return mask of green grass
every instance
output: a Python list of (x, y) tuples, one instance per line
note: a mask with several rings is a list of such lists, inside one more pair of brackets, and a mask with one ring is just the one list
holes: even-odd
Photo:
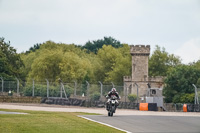
[(15, 110), (0, 109), (0, 111), (18, 112), (29, 113), (27, 114), (0, 114), (0, 133), (52, 133), (118, 133), (122, 131), (120, 131), (115, 129), (87, 120), (78, 117), (77, 115), (89, 115), (91, 114), (83, 113), (77, 113), (59, 112), (55, 112), (35, 111)]

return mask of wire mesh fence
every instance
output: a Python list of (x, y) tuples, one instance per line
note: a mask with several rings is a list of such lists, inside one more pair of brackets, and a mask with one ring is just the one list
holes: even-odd
[[(97, 99), (105, 97), (109, 91), (110, 91), (113, 86), (114, 85), (98, 84), (91, 84), (87, 82), (85, 84), (81, 83), (74, 82), (70, 83), (54, 82), (50, 82), (47, 80), (42, 82), (38, 81), (28, 81), (30, 82), (22, 81), (18, 82), (17, 80), (12, 80), (14, 81), (0, 81), (1, 88), (0, 92), (1, 91), (3, 95), (10, 95), (27, 96), (31, 96), (50, 97), (65, 97), (70, 98), (68, 97), (79, 98), (83, 98), (90, 99), (92, 98)], [(123, 97), (124, 95), (124, 87), (122, 86), (115, 86), (120, 96)]]
[[(0, 95), (4, 95), (23, 96), (42, 97), (45, 98), (73, 98), (85, 100), (90, 101), (91, 106), (98, 106), (103, 103), (94, 102), (97, 101), (105, 102), (105, 97), (109, 91), (113, 88), (113, 84), (103, 84), (100, 82), (96, 84), (91, 84), (87, 82), (85, 83), (80, 83), (74, 82), (70, 83), (54, 82), (49, 82), (48, 80), (40, 82), (42, 81), (35, 81), (33, 80), (28, 82), (26, 81), (20, 81), (16, 79), (11, 81), (5, 80), (1, 80), (0, 83)], [(115, 86), (115, 87), (119, 94), (123, 99), (120, 102), (119, 108), (126, 108), (133, 109), (137, 107), (137, 103), (129, 102), (128, 97), (129, 93), (125, 92), (124, 90), (124, 86)], [(182, 112), (183, 110), (183, 104), (175, 103), (177, 104), (169, 103), (164, 103), (164, 107), (169, 111), (178, 112)], [(197, 88), (197, 92), (195, 95), (199, 98), (194, 99), (199, 99), (198, 100), (200, 104), (200, 88)], [(89, 106), (89, 102), (88, 101), (87, 106)]]

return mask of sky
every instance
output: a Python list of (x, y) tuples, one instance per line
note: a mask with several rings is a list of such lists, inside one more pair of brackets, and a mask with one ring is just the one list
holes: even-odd
[(151, 45), (151, 53), (155, 50), (155, 46), (158, 45), (165, 48), (169, 54), (174, 54), (182, 59), (182, 63), (188, 63), (196, 61), (200, 59), (200, 0), (0, 0), (0, 37), (4, 37), (6, 41), (10, 41), (10, 43), (17, 51), (19, 53), (26, 51), (35, 44), (45, 42), (49, 40), (60, 43), (83, 45), (88, 41), (91, 41), (101, 39), (106, 36), (111, 36), (122, 43), (126, 43), (130, 45)]

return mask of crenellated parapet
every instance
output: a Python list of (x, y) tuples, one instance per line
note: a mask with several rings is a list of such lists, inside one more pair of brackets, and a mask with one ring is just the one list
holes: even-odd
[(123, 78), (124, 82), (131, 82), (132, 81), (132, 77), (130, 76), (124, 76)]
[(142, 56), (140, 55), (145, 56), (149, 56), (150, 54), (150, 45), (130, 45), (130, 52), (132, 56), (136, 55), (137, 56)]
[(149, 81), (152, 82), (150, 81), (155, 82), (163, 82), (165, 77), (161, 76), (157, 76), (153, 77), (148, 77), (148, 81)]

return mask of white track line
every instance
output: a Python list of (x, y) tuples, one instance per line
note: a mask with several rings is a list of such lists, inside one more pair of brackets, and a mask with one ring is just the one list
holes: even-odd
[(91, 121), (94, 122), (107, 126), (113, 128), (127, 133), (132, 133), (129, 131), (127, 131), (123, 129), (118, 128), (108, 124), (102, 122), (96, 121), (86, 117), (78, 115), (78, 117), (80, 117)]

